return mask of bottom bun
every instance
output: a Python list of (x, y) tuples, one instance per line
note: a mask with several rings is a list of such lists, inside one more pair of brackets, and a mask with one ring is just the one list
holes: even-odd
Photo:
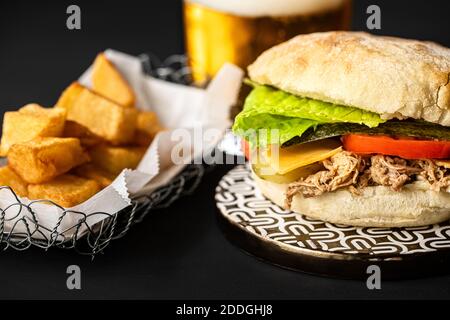
[[(295, 212), (313, 218), (337, 224), (368, 227), (401, 227), (420, 226), (439, 223), (450, 219), (450, 193), (442, 191), (438, 192), (430, 190), (429, 185), (421, 180), (407, 185), (399, 192), (392, 191), (389, 187), (381, 186), (364, 187), (361, 195), (354, 195), (346, 189), (342, 189), (314, 197), (306, 198), (299, 194), (294, 196), (290, 209)], [(287, 184), (278, 184), (261, 179), (253, 173), (253, 177), (262, 194), (279, 206), (284, 207), (286, 196)]]

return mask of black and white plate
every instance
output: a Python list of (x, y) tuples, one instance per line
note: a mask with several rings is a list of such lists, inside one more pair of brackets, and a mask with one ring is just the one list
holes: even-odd
[(450, 222), (422, 227), (404, 228), (372, 228), (337, 225), (313, 219), (282, 209), (263, 196), (256, 187), (248, 165), (242, 165), (234, 168), (223, 177), (216, 189), (216, 200), (221, 223), (228, 237), (249, 253), (272, 263), (288, 268), (311, 273), (349, 278), (358, 278), (367, 277), (367, 268), (371, 265), (378, 265), (386, 278), (399, 278), (423, 276), (450, 271)]

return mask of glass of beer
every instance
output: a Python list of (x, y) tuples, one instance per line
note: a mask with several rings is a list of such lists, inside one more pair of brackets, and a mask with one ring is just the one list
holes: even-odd
[(245, 69), (251, 63), (265, 50), (275, 45), (285, 41), (299, 34), (333, 30), (349, 30), (350, 23), (351, 0), (184, 0), (183, 9), (186, 46), (187, 53), (195, 82), (199, 84), (206, 82), (218, 71), (225, 62), (231, 62)]

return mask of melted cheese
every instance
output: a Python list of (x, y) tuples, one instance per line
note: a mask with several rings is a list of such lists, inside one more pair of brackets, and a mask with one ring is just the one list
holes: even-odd
[(342, 147), (339, 141), (329, 139), (323, 140), (306, 143), (284, 148), (280, 148), (273, 146), (264, 153), (259, 155), (258, 160), (258, 164), (268, 164), (275, 172), (275, 173), (283, 175), (298, 168), (309, 165), (313, 163), (327, 159), (339, 152), (342, 151)]

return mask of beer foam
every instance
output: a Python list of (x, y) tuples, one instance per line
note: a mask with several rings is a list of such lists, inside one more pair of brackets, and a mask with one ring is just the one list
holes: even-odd
[(185, 0), (186, 2), (195, 3), (215, 10), (233, 14), (240, 16), (256, 17), (269, 16), (286, 16), (310, 14), (335, 9), (346, 0)]

